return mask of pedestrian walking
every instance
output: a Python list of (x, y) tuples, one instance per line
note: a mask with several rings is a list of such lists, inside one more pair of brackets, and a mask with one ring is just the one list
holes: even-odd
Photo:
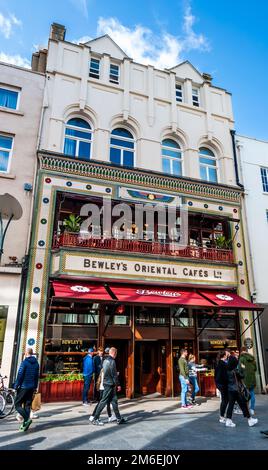
[(20, 365), (16, 380), (14, 387), (17, 392), (15, 400), (15, 408), (17, 412), (23, 417), (23, 422), (20, 427), (20, 431), (27, 431), (33, 420), (30, 418), (31, 408), (34, 392), (37, 391), (38, 384), (39, 370), (39, 365), (32, 348), (27, 348), (25, 358)]
[(253, 426), (257, 424), (258, 420), (250, 416), (247, 403), (245, 399), (242, 395), (240, 391), (240, 387), (242, 379), (243, 378), (239, 372), (238, 367), (238, 360), (235, 356), (231, 356), (228, 361), (227, 369), (228, 383), (228, 398), (229, 400), (226, 417), (227, 417), (225, 425), (228, 427), (235, 427), (236, 425), (232, 420), (232, 415), (235, 402), (237, 402), (241, 409), (245, 418), (247, 418), (249, 426)]
[(179, 376), (179, 378), (181, 386), (181, 408), (187, 409), (192, 407), (193, 406), (187, 403), (187, 394), (189, 383), (190, 383), (189, 378), (189, 371), (188, 364), (186, 359), (188, 355), (188, 351), (185, 349), (181, 349), (181, 355), (178, 362)]
[(220, 410), (220, 414), (219, 423), (226, 423), (225, 413), (228, 405), (228, 378), (227, 369), (228, 357), (229, 357), (228, 353), (225, 349), (224, 351), (220, 351), (218, 355), (217, 362), (215, 370), (215, 383), (217, 388), (220, 392), (221, 398)]
[(104, 352), (104, 351), (103, 347), (99, 347), (97, 352), (97, 356), (96, 354), (93, 359), (94, 375), (94, 399), (98, 401), (99, 401), (100, 397), (100, 388), (99, 386), (97, 387), (98, 380), (102, 369), (104, 357), (103, 358)]
[(249, 353), (246, 347), (242, 347), (240, 351), (239, 367), (243, 375), (243, 380), (250, 393), (250, 413), (253, 417), (255, 413), (255, 394), (254, 390), (256, 385), (256, 370), (257, 370), (255, 357)]
[(100, 401), (94, 414), (94, 418), (91, 424), (102, 426), (104, 423), (99, 420), (101, 412), (105, 407), (110, 402), (112, 406), (117, 420), (117, 424), (122, 424), (126, 422), (125, 418), (121, 417), (118, 407), (117, 391), (119, 392), (121, 389), (118, 379), (118, 375), (116, 367), (115, 359), (117, 355), (117, 349), (113, 347), (109, 349), (109, 356), (104, 359), (103, 366), (103, 384), (104, 388), (101, 400)]
[(93, 356), (94, 351), (92, 347), (88, 349), (88, 354), (84, 357), (83, 362), (83, 374), (84, 384), (82, 396), (83, 405), (85, 406), (90, 404), (89, 402), (88, 395), (94, 371), (94, 367)]
[[(96, 384), (96, 387), (99, 393), (99, 399), (97, 404), (94, 409), (92, 414), (89, 419), (90, 422), (94, 421), (95, 417), (95, 412), (96, 414), (97, 408), (99, 403), (102, 398), (104, 389), (103, 381), (104, 377), (104, 373), (103, 368), (102, 368), (98, 378), (98, 380)], [(107, 405), (108, 423), (110, 423), (117, 420), (116, 416), (113, 413), (112, 415), (111, 406), (111, 402), (109, 401), (108, 400)]]
[(200, 365), (196, 364), (196, 360), (195, 355), (191, 354), (189, 356), (188, 363), (189, 375), (189, 379), (192, 389), (191, 398), (191, 402), (194, 406), (195, 405), (197, 404), (195, 398), (200, 389), (199, 386), (197, 376), (198, 371), (205, 371), (208, 369)]

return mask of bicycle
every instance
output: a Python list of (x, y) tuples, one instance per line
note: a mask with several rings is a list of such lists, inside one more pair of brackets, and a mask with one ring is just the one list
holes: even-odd
[(8, 416), (14, 411), (15, 407), (15, 391), (11, 388), (5, 387), (4, 382), (4, 380), (8, 378), (5, 376), (4, 378), (0, 373), (0, 419), (2, 419)]

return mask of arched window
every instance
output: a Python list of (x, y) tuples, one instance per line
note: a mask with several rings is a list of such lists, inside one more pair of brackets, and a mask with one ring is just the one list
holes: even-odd
[(127, 130), (123, 128), (116, 128), (111, 132), (110, 149), (110, 161), (116, 164), (130, 167), (134, 167), (134, 157), (135, 147), (133, 135)]
[(200, 174), (200, 178), (203, 180), (211, 182), (216, 182), (218, 181), (217, 174), (217, 164), (216, 157), (213, 152), (209, 149), (202, 146), (199, 150), (199, 156)]
[(77, 118), (72, 118), (66, 123), (65, 132), (64, 150), (64, 154), (78, 158), (85, 159), (89, 160), (91, 154), (92, 132), (90, 125), (84, 120), (80, 118), (76, 117)]
[(164, 173), (177, 176), (182, 176), (182, 153), (178, 143), (171, 139), (164, 139), (162, 142), (162, 168)]

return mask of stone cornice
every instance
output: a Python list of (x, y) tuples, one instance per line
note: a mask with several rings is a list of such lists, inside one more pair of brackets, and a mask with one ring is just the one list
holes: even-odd
[(39, 151), (38, 154), (40, 162), (40, 169), (63, 174), (94, 178), (111, 182), (137, 185), (151, 189), (156, 189), (164, 191), (177, 191), (181, 193), (205, 198), (222, 200), (239, 203), (243, 192), (240, 188), (219, 184), (208, 183), (198, 180), (182, 177), (174, 177), (151, 171), (142, 169), (132, 169), (124, 167), (119, 167), (106, 163), (94, 160), (88, 161), (75, 160), (58, 153), (54, 153), (46, 151)]

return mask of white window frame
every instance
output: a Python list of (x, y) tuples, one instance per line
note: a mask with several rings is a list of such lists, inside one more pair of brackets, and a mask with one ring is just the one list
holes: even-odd
[[(192, 87), (192, 105), (195, 107), (200, 107), (200, 92), (199, 88), (196, 87)], [(194, 100), (194, 97), (197, 97), (197, 101)]]
[[(220, 182), (219, 177), (218, 161), (217, 156), (213, 150), (206, 146), (203, 147), (206, 148), (212, 152), (213, 152), (214, 156), (215, 157), (209, 156), (211, 155), (203, 154), (199, 149), (198, 153), (199, 157), (199, 162), (200, 178), (202, 181), (206, 181), (210, 183), (214, 183), (216, 184)], [(207, 171), (211, 168), (215, 170), (216, 170), (217, 181), (216, 182), (212, 181), (208, 178), (209, 174), (209, 171)], [(216, 165), (211, 165), (203, 163), (200, 162), (200, 157), (203, 157), (211, 160), (216, 162)], [(205, 180), (201, 178), (201, 167), (206, 168), (206, 171), (207, 179)]]
[(7, 151), (9, 151), (8, 166), (6, 171), (4, 171), (0, 170), (0, 175), (3, 174), (7, 174), (10, 172), (11, 162), (13, 154), (14, 144), (14, 135), (11, 135), (3, 133), (0, 132), (0, 136), (3, 137), (7, 137), (12, 139), (12, 143), (10, 151), (5, 148), (0, 147), (0, 150)]
[[(175, 92), (176, 102), (178, 103), (182, 103), (184, 101), (183, 84), (178, 82), (176, 82), (175, 85)], [(177, 88), (180, 93), (181, 93), (181, 97), (180, 98), (177, 94)]]
[[(170, 169), (171, 167), (172, 172), (167, 174), (171, 174), (169, 175), (177, 177), (182, 177), (184, 174), (184, 158), (183, 152), (181, 148), (179, 143), (175, 140), (174, 139), (169, 137), (166, 137), (162, 139), (161, 144), (161, 154), (162, 170), (164, 173), (163, 168), (163, 159), (169, 159), (171, 162)], [(181, 152), (179, 153), (181, 154), (181, 158), (179, 159), (171, 156), (165, 155), (164, 156), (162, 152), (163, 148), (168, 150)], [(181, 164), (181, 175), (177, 175), (173, 173), (173, 161), (179, 161)], [(172, 140), (180, 147), (177, 149), (173, 148), (175, 147), (170, 147), (162, 144), (163, 141), (167, 139)]]
[[(264, 167), (260, 167), (261, 179), (262, 186), (262, 190), (264, 194), (268, 194), (268, 168)], [(264, 171), (265, 171), (265, 181), (262, 173)], [(267, 187), (267, 191), (265, 190), (265, 186)]]
[[(120, 65), (116, 63), (111, 62), (110, 64), (109, 75), (109, 82), (115, 84), (119, 84), (120, 80)], [(117, 81), (111, 78), (113, 74), (111, 72), (111, 66), (116, 66), (118, 68), (118, 72)]]
[(125, 130), (129, 132), (133, 135), (133, 132), (128, 129), (125, 127), (118, 125), (120, 126), (117, 126), (111, 131), (110, 136), (109, 157), (109, 161), (113, 164), (113, 163), (110, 158), (110, 149), (112, 148), (116, 148), (120, 150), (120, 166), (124, 166), (123, 161), (123, 152), (124, 150), (129, 151), (133, 150), (125, 147), (121, 147), (117, 145), (113, 144), (111, 144), (111, 139), (114, 138), (116, 139), (134, 143), (133, 152), (133, 168), (137, 167), (136, 166), (136, 140), (134, 135), (132, 139), (115, 135), (112, 134), (113, 131), (120, 128)]
[[(90, 151), (89, 160), (91, 159), (93, 142), (94, 136), (94, 131), (91, 123), (86, 119), (82, 116), (82, 117), (78, 115), (74, 116), (68, 117), (67, 121), (64, 124), (64, 129), (63, 150), (64, 153), (65, 142), (65, 139), (75, 140), (78, 144), (77, 146), (76, 144), (76, 150), (74, 158), (78, 160), (82, 159), (84, 157), (79, 157), (79, 148), (80, 144), (79, 143), (80, 141), (88, 143), (90, 143)], [(81, 138), (81, 137), (72, 136), (70, 135), (66, 135), (66, 128), (70, 128), (71, 129), (80, 131), (89, 132), (91, 133), (91, 140)], [(83, 120), (88, 123), (91, 129), (88, 129), (79, 127), (72, 125), (67, 124), (68, 120), (78, 118)]]
[[(99, 80), (100, 78), (101, 66), (101, 62), (100, 58), (96, 57), (91, 57), (89, 61), (89, 78), (92, 79), (92, 78), (96, 80)], [(90, 74), (96, 75), (97, 75), (97, 74), (93, 72), (95, 71), (91, 71), (91, 61), (93, 60), (98, 61), (99, 65), (98, 73), (98, 76), (93, 76)]]
[(0, 106), (1, 109), (7, 109), (12, 111), (19, 110), (20, 102), (21, 89), (7, 85), (1, 84), (0, 82), (0, 89), (2, 89), (15, 92), (18, 94), (16, 108), (11, 108)]

